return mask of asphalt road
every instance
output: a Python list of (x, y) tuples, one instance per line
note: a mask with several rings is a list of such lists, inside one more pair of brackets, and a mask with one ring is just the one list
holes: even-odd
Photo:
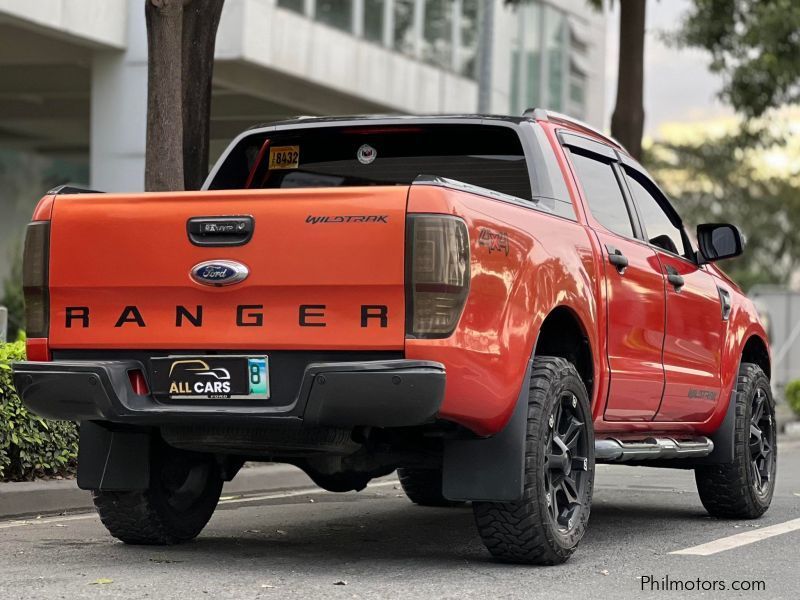
[[(783, 441), (780, 449), (778, 490), (770, 512), (756, 522), (713, 520), (706, 515), (697, 497), (691, 472), (629, 467), (599, 467), (594, 507), (588, 533), (575, 556), (564, 566), (538, 568), (500, 564), (489, 558), (474, 529), (471, 508), (437, 509), (414, 507), (391, 480), (384, 480), (360, 494), (294, 493), (256, 498), (230, 498), (223, 503), (198, 541), (178, 548), (130, 547), (111, 539), (93, 514), (47, 517), (24, 524), (0, 521), (0, 598), (155, 598), (159, 599), (230, 598), (569, 598), (725, 598), (742, 597), (771, 599), (800, 597), (800, 530), (793, 531), (709, 555), (680, 555), (673, 552), (744, 533), (770, 533), (764, 528), (800, 518), (800, 441)], [(647, 581), (661, 582), (666, 576), (672, 580), (717, 582), (717, 591), (655, 591)], [(754, 591), (730, 591), (735, 582), (763, 582), (765, 589)], [(723, 547), (715, 542), (710, 551)]]

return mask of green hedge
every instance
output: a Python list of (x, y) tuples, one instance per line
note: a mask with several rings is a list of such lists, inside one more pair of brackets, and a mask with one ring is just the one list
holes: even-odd
[(788, 404), (796, 415), (800, 416), (800, 380), (793, 380), (786, 385), (785, 392), (785, 396)]
[(70, 422), (46, 420), (30, 413), (24, 407), (14, 389), (11, 374), (11, 362), (25, 359), (25, 348), (23, 340), (13, 343), (0, 345), (0, 480), (22, 481), (41, 477), (73, 475), (76, 465), (78, 436), (75, 424)]

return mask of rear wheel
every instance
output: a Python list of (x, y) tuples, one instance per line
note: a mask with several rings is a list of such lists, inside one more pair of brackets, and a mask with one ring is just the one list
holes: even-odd
[(217, 464), (212, 456), (176, 450), (169, 448), (161, 448), (152, 459), (150, 485), (148, 490), (116, 492), (100, 490), (93, 492), (94, 503), (102, 522), (112, 536), (128, 544), (163, 545), (182, 543), (195, 538), (203, 529), (212, 515), (220, 498), (223, 481)]
[(738, 374), (735, 412), (734, 451), (734, 462), (727, 464), (698, 467), (695, 471), (696, 482), (702, 504), (711, 515), (718, 517), (751, 519), (761, 516), (769, 507), (774, 491), (777, 461), (775, 410), (769, 380), (760, 367), (750, 363), (743, 363)]
[(524, 483), (524, 494), (520, 501), (505, 503), (475, 502), (473, 506), (478, 530), (487, 548), (493, 556), (508, 562), (551, 565), (564, 562), (572, 555), (585, 532), (590, 513), (594, 476), (594, 442), (589, 400), (585, 387), (574, 366), (565, 359), (554, 357), (537, 357), (534, 361), (529, 390)]
[(397, 473), (404, 492), (413, 503), (423, 506), (440, 507), (449, 507), (463, 504), (463, 502), (449, 500), (442, 495), (442, 469), (397, 468)]

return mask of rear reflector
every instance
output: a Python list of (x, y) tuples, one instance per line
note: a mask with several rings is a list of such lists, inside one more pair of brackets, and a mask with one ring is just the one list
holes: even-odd
[(456, 217), (441, 215), (408, 215), (408, 264), (406, 280), (407, 284), (407, 336), (415, 338), (444, 338), (452, 334), (462, 313), (469, 289), (469, 239), (465, 223)]
[(133, 392), (138, 395), (149, 395), (149, 389), (144, 375), (142, 371), (138, 369), (127, 371)]
[(23, 259), (23, 288), (25, 305), (26, 331), (28, 337), (35, 338), (47, 338), (49, 328), (49, 294), (48, 290), (49, 268), (49, 243), (50, 221), (36, 221), (28, 225), (25, 241)]
[(26, 337), (26, 359), (29, 361), (37, 361), (48, 362), (52, 360), (52, 356), (49, 347), (49, 340), (46, 338), (36, 338)]

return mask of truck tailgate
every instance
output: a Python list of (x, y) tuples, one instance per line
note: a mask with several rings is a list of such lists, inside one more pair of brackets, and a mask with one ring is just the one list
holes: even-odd
[[(306, 349), (377, 350), (402, 349), (404, 342), (404, 245), (407, 186), (164, 193), (133, 195), (94, 194), (57, 197), (53, 213), (50, 238), (50, 343), (52, 348), (185, 349)], [(250, 215), (255, 222), (251, 241), (240, 246), (206, 247), (192, 244), (186, 231), (189, 218)], [(217, 287), (195, 282), (189, 272), (202, 261), (233, 260), (247, 267), (249, 277), (233, 285)]]

